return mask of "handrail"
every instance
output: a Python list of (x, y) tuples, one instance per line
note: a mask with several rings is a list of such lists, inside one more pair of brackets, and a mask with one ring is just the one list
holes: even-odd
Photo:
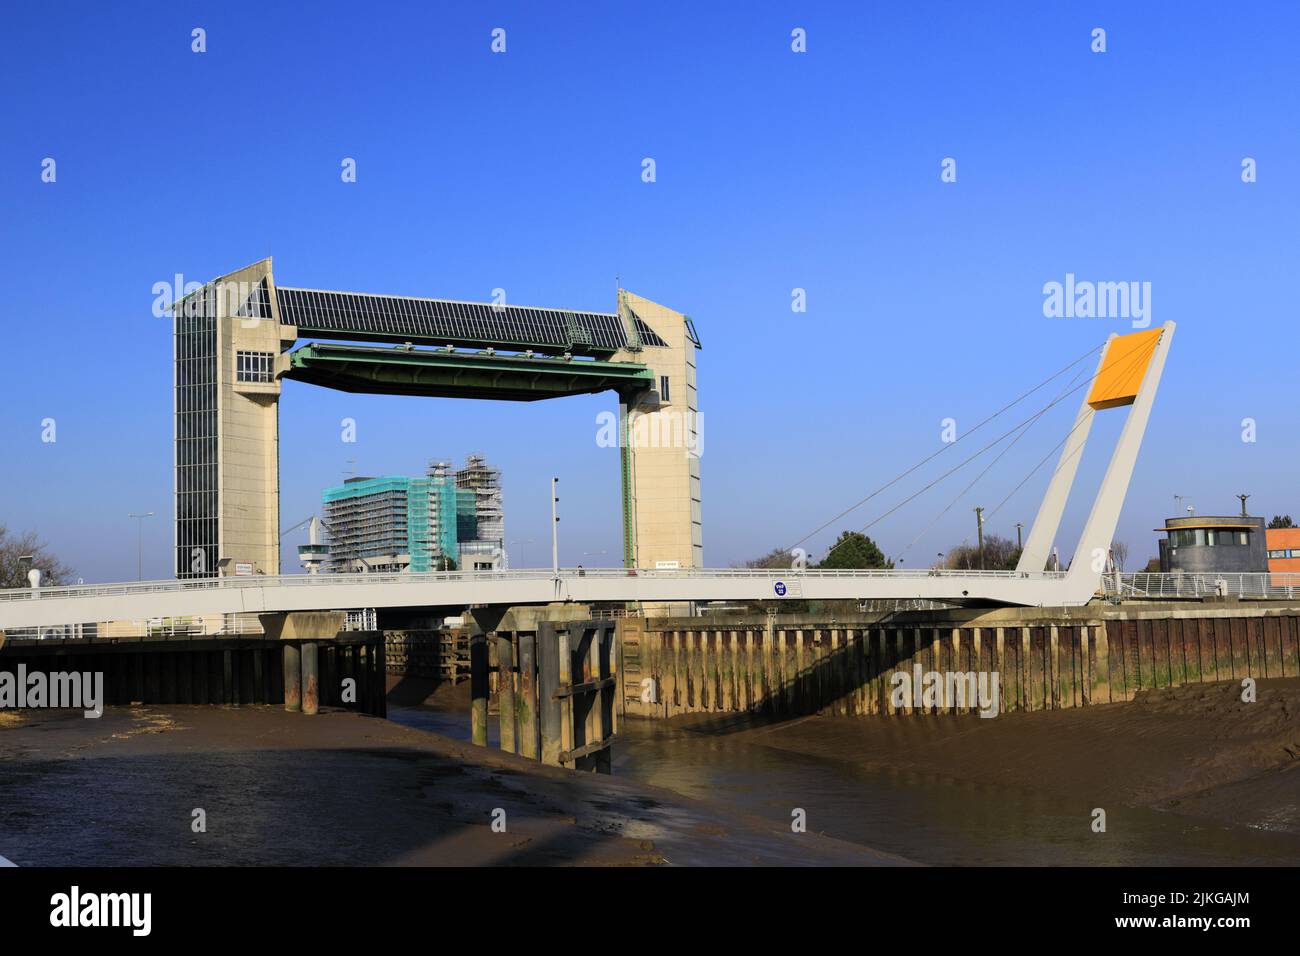
[(1174, 572), (1158, 573), (1138, 572), (1134, 573), (1108, 574), (1103, 576), (1103, 590), (1107, 597), (1160, 598), (1197, 598), (1211, 596), (1231, 596), (1251, 598), (1272, 598), (1289, 599), (1300, 598), (1300, 572), (1216, 572), (1204, 573)]

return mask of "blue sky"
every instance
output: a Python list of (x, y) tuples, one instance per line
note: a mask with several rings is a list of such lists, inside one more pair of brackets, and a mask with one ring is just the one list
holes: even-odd
[[(88, 581), (135, 576), (134, 510), (159, 513), (145, 534), (145, 577), (171, 575), (171, 331), (151, 311), (154, 282), (209, 279), (270, 254), (282, 284), (487, 301), (497, 286), (515, 303), (612, 311), (614, 282), (693, 316), (700, 333), (705, 563), (724, 566), (795, 540), (938, 446), (942, 418), (967, 426), (1130, 322), (1120, 319), (1044, 317), (1042, 285), (1065, 278), (1151, 282), (1153, 321), (1180, 324), (1119, 531), (1136, 564), (1157, 553), (1153, 532), (1182, 493), (1203, 513), (1231, 513), (1243, 491), (1256, 513), (1300, 512), (1295, 281), (1300, 164), (1296, 4), (1127, 3), (355, 4), (131, 3), (8, 6), (0, 62), (0, 254), (5, 282), (0, 524), (39, 532)], [(618, 561), (617, 453), (596, 446), (596, 414), (615, 405), (612, 394), (530, 405), (343, 395), (288, 382), (281, 408), (283, 526), (307, 516), (344, 472), (421, 474), (430, 458), (481, 452), (504, 468), (508, 531), (515, 565), (548, 562), (548, 477), (562, 476), (562, 561), (595, 565)], [(1067, 431), (1074, 399), (1051, 412), (904, 557), (914, 567), (973, 534), (973, 506), (999, 502)], [(869, 531), (896, 556), (969, 479), (960, 473)], [(1100, 417), (1064, 531), (1076, 536), (1123, 411)], [(965, 453), (955, 450), (813, 541), (816, 557), (842, 528), (859, 528)], [(1031, 521), (1048, 475), (1042, 470), (990, 521), (993, 532)], [(340, 443), (338, 421), (357, 418), (358, 443)], [(356, 158), (358, 182), (340, 182), (342, 158)], [(793, 28), (806, 28), (808, 53), (790, 51)], [(1242, 158), (1257, 160), (1258, 182), (1241, 182)], [(207, 30), (207, 53), (191, 52), (192, 28)], [(957, 159), (957, 182), (940, 182), (943, 158)], [(506, 29), (507, 53), (489, 51), (494, 27)], [(807, 312), (790, 311), (794, 287), (807, 289)], [(642, 158), (656, 159), (657, 182), (641, 182)], [(43, 158), (57, 160), (57, 182), (41, 182)], [(1090, 51), (1093, 28), (1106, 29), (1106, 53)], [(57, 442), (41, 442), (44, 418), (57, 421)], [(1257, 441), (1242, 442), (1242, 419), (1256, 420)]]

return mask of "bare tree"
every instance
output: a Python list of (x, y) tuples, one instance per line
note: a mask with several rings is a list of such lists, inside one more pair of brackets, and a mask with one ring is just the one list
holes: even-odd
[(59, 585), (69, 583), (75, 572), (47, 550), (47, 546), (32, 531), (12, 535), (5, 526), (0, 525), (0, 588), (25, 588), (29, 586), (28, 573), (34, 567), (42, 572), (41, 585)]
[(1122, 572), (1125, 567), (1129, 552), (1127, 544), (1121, 541), (1112, 541), (1110, 550), (1113, 563), (1115, 568)]
[(769, 569), (773, 570), (788, 569), (792, 567), (793, 556), (786, 550), (782, 548), (777, 548), (758, 558), (747, 560), (740, 567), (751, 569)]
[[(990, 533), (984, 537), (984, 552), (985, 566), (987, 570), (1014, 570), (1019, 560), (1021, 551), (1009, 538)], [(951, 548), (945, 553), (942, 568), (956, 570), (973, 570), (979, 568), (979, 552), (978, 547), (967, 542)]]

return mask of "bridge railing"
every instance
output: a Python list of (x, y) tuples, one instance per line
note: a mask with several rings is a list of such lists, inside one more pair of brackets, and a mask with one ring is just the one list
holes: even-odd
[(1210, 596), (1231, 596), (1259, 599), (1300, 599), (1300, 573), (1247, 572), (1233, 573), (1146, 573), (1142, 572), (1103, 576), (1103, 588), (1107, 596), (1134, 599), (1195, 599)]
[[(0, 589), (0, 601), (65, 598), (95, 598), (156, 593), (276, 587), (302, 588), (386, 584), (433, 584), (459, 582), (550, 580), (555, 576), (550, 568), (488, 571), (471, 571), (266, 575), (56, 586), (38, 588)], [(800, 578), (862, 579), (867, 578), (916, 579), (932, 578), (1052, 580), (1064, 577), (1065, 572), (1028, 572), (993, 570), (882, 569), (764, 569), (562, 568), (559, 573), (562, 579), (575, 580), (584, 577), (610, 579), (633, 577), (662, 578), (788, 580)]]

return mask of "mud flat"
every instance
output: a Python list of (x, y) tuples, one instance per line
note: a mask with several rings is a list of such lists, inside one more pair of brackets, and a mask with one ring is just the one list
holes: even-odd
[[(144, 707), (109, 708), (99, 721), (66, 711), (24, 713), (22, 721), (0, 729), (0, 854), (21, 865), (556, 865), (773, 864), (896, 865), (905, 860), (852, 843), (804, 833), (632, 781), (567, 771), (371, 717), (336, 711), (308, 717), (272, 707)], [(494, 832), (491, 823), (496, 810), (505, 811), (506, 833)], [(193, 832), (196, 810), (202, 810), (207, 832)]]
[(1128, 805), (1175, 813), (1227, 826), (1300, 835), (1300, 678), (1259, 680), (1256, 703), (1244, 703), (1239, 682), (1188, 685), (1143, 692), (1133, 702), (1064, 710), (1005, 714), (996, 718), (933, 716), (877, 719), (817, 717), (737, 731), (737, 738), (751, 743), (900, 773), (1057, 794), (1087, 808)]

